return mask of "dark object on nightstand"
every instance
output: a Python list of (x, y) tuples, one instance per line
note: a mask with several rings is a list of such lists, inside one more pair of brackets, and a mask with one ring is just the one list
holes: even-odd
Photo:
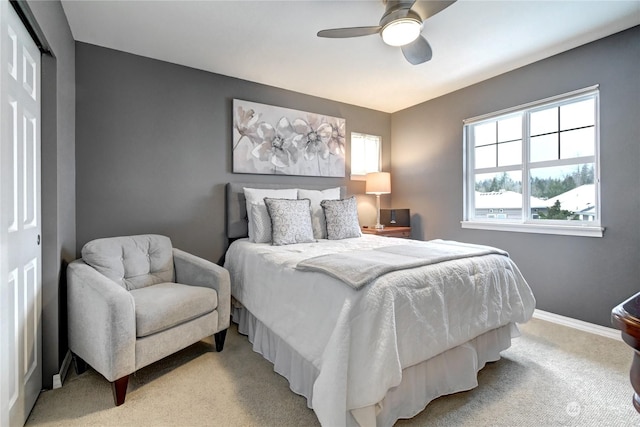
[(640, 412), (640, 292), (614, 308), (611, 316), (612, 324), (618, 329), (622, 331), (621, 335), (624, 341), (634, 349), (634, 354), (630, 374), (631, 383), (635, 392), (633, 398), (633, 404), (637, 411)]
[(380, 209), (380, 223), (386, 227), (410, 227), (410, 209)]

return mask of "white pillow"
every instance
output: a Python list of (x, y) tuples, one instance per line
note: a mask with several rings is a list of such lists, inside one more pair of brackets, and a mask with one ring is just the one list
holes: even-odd
[(252, 203), (264, 205), (264, 197), (291, 199), (297, 199), (297, 188), (285, 189), (269, 189), (243, 188), (243, 189), (246, 200), (246, 207), (248, 222), (248, 234), (250, 241), (256, 243), (255, 234), (253, 229), (255, 221), (252, 217), (251, 208)]
[(311, 224), (310, 207), (310, 202), (308, 199), (300, 200), (265, 198), (265, 203), (271, 219), (272, 231), (272, 245), (285, 245), (297, 243), (303, 243), (314, 242), (313, 232)]
[(271, 220), (265, 204), (251, 203), (251, 217), (253, 222), (254, 242), (257, 243), (270, 243), (272, 238), (272, 233)]
[(355, 197), (351, 197), (343, 200), (323, 200), (321, 203), (326, 219), (328, 239), (333, 240), (338, 240), (347, 238), (360, 237), (361, 233), (358, 219), (357, 204)]
[(340, 199), (340, 187), (323, 190), (316, 190), (298, 189), (298, 199), (309, 199), (311, 203), (311, 216), (314, 238), (319, 239), (327, 239), (327, 232), (325, 216), (322, 208), (320, 204), (322, 200), (336, 200)]

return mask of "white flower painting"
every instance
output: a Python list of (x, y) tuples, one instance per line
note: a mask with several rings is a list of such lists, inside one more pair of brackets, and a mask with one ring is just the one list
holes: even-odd
[(345, 119), (233, 99), (233, 173), (241, 173), (336, 177), (345, 177)]

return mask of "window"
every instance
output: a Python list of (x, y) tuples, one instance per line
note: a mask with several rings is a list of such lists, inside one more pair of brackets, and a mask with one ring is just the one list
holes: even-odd
[(474, 228), (601, 237), (603, 229), (600, 225), (599, 146), (599, 92), (596, 86), (465, 121), (464, 129), (465, 159), (465, 195), (463, 228)]
[(351, 132), (351, 180), (364, 180), (367, 173), (380, 171), (381, 145), (381, 137), (359, 133)]

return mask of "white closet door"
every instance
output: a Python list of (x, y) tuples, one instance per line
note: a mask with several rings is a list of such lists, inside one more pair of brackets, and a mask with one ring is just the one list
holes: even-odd
[(42, 386), (41, 290), (42, 286), (41, 262), (40, 171), (41, 164), (40, 153), (40, 52), (8, 1), (0, 0), (0, 29), (1, 33), (0, 56), (0, 118), (1, 122), (0, 143), (0, 304), (1, 327), (0, 426), (23, 426), (37, 398)]

